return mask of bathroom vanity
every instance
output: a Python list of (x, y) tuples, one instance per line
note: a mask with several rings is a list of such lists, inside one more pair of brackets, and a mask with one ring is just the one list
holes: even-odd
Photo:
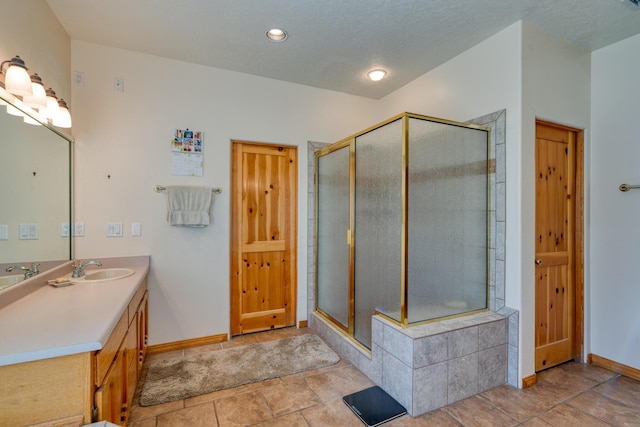
[[(77, 283), (66, 287), (55, 288), (45, 284), (47, 280), (70, 275), (72, 269), (71, 262), (48, 273), (26, 280), (18, 286), (33, 288), (30, 292), (0, 309), (0, 426), (78, 426), (104, 420), (121, 425), (126, 424), (136, 385), (146, 353), (148, 338), (147, 276), (149, 269), (149, 256), (99, 259), (103, 264), (100, 268), (127, 268), (134, 271), (133, 275), (109, 281)], [(0, 292), (0, 302), (8, 296)], [(94, 270), (92, 265), (86, 272)]]

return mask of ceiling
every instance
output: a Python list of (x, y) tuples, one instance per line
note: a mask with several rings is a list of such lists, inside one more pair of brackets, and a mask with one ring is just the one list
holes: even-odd
[[(377, 99), (383, 97), (517, 21), (523, 19), (586, 50), (591, 51), (640, 33), (640, 9), (635, 10), (616, 0), (46, 0), (71, 38), (103, 45), (214, 67)], [(264, 36), (271, 27), (285, 28), (290, 35), (286, 41), (275, 44)], [(365, 72), (378, 67), (386, 69), (389, 76), (380, 82), (370, 82)]]

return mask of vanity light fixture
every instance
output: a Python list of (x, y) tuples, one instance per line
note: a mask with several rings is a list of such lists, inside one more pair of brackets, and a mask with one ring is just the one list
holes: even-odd
[[(24, 61), (17, 55), (10, 60), (3, 61), (0, 65), (0, 74), (2, 74), (4, 78), (4, 82), (5, 90), (13, 95), (22, 96), (33, 95), (31, 79)], [(5, 69), (5, 64), (8, 67)]]
[(46, 118), (51, 120), (55, 119), (58, 115), (60, 110), (58, 100), (54, 91), (50, 88), (46, 90), (46, 99), (47, 103), (43, 113)]
[[(19, 117), (24, 117), (25, 115), (21, 110), (12, 105), (8, 104), (7, 104), (6, 108), (6, 112), (11, 115)], [(16, 105), (20, 105), (20, 107), (24, 107), (23, 106), (19, 100), (15, 100), (17, 101), (14, 101)]]
[(10, 60), (0, 62), (0, 105), (6, 105), (7, 114), (23, 117), (24, 122), (29, 124), (38, 125), (50, 123), (55, 126), (63, 128), (70, 128), (72, 122), (68, 107), (64, 100), (58, 99), (54, 91), (50, 88), (45, 90), (42, 80), (36, 72), (30, 77), (24, 61), (17, 55)]
[[(27, 124), (39, 126), (41, 126), (41, 122), (40, 122), (36, 120), (30, 116), (25, 114), (23, 118), (23, 122)], [(45, 122), (46, 122), (46, 119), (42, 118), (40, 119)], [(39, 114), (37, 113), (34, 111), (35, 114)]]
[(44, 86), (42, 80), (39, 75), (36, 73), (30, 76), (33, 95), (29, 95), (23, 96), (23, 102), (27, 105), (33, 108), (38, 109), (45, 109), (47, 105), (46, 94)]
[(62, 98), (58, 100), (59, 107), (59, 111), (57, 115), (53, 118), (52, 123), (55, 126), (63, 128), (70, 128), (72, 125), (70, 113), (66, 103)]
[(270, 40), (276, 42), (281, 42), (286, 40), (288, 36), (288, 34), (285, 30), (277, 28), (272, 28), (266, 32), (266, 37)]
[(368, 72), (367, 75), (371, 81), (379, 81), (383, 79), (386, 75), (388, 73), (384, 70), (380, 69), (375, 69)]

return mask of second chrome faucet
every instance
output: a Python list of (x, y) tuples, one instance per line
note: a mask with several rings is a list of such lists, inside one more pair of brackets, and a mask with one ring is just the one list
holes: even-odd
[(92, 265), (101, 266), (102, 264), (101, 262), (95, 261), (90, 261), (80, 262), (80, 260), (76, 260), (74, 263), (73, 273), (72, 274), (72, 278), (77, 278), (82, 277), (85, 273), (84, 271), (87, 266)]

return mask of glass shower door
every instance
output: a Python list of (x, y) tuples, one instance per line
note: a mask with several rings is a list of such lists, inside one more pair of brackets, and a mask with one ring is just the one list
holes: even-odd
[(487, 201), (488, 193), (487, 132), (481, 130), (414, 118), (410, 118), (409, 148), (408, 235), (408, 267), (407, 278), (408, 322), (413, 323), (487, 308), (487, 284), (488, 210)]
[(355, 151), (355, 299), (354, 338), (368, 348), (371, 348), (372, 332), (372, 317), (377, 311), (397, 321), (401, 321), (401, 306), (400, 302), (402, 263), (402, 169), (403, 161), (402, 138), (402, 120), (396, 120), (356, 138)]
[(317, 159), (317, 197), (316, 202), (317, 234), (316, 259), (317, 308), (330, 317), (347, 331), (349, 329), (350, 275), (350, 244), (348, 240), (350, 231), (350, 147), (347, 145), (325, 154), (321, 152)]

